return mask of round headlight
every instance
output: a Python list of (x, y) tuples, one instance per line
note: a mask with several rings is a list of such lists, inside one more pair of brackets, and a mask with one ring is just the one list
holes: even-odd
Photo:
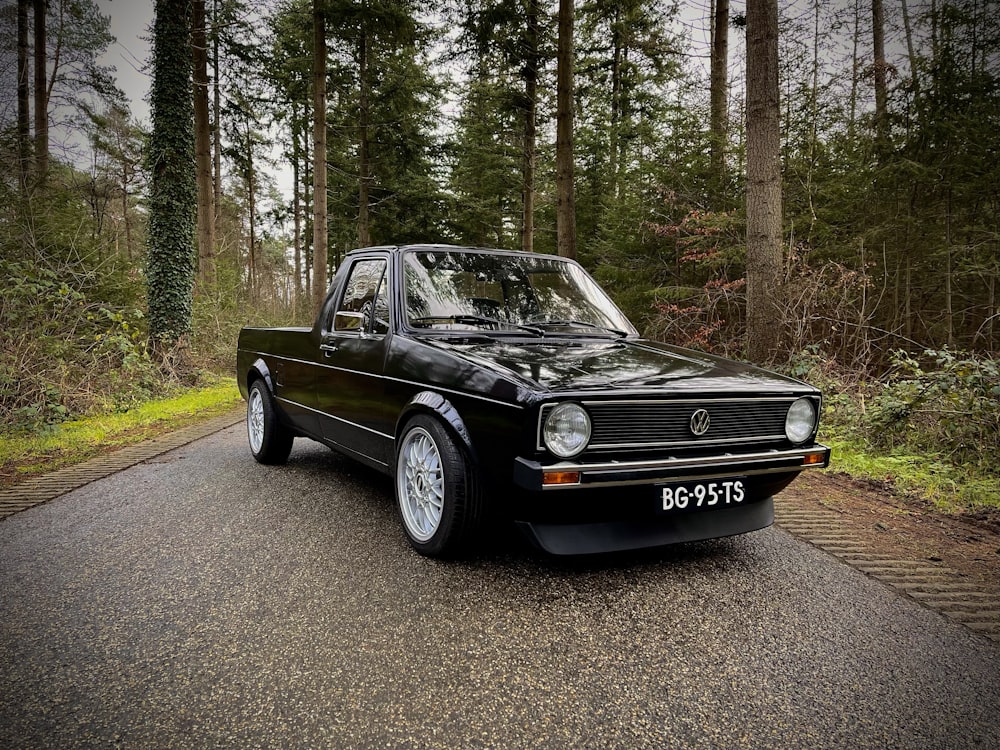
[(815, 407), (811, 399), (803, 397), (796, 400), (790, 407), (787, 413), (785, 427), (786, 436), (792, 443), (801, 443), (807, 440), (816, 428), (816, 414)]
[(543, 430), (543, 440), (549, 451), (561, 458), (570, 458), (580, 453), (586, 448), (591, 436), (591, 421), (586, 411), (579, 405), (572, 403), (562, 403), (551, 409), (544, 421)]

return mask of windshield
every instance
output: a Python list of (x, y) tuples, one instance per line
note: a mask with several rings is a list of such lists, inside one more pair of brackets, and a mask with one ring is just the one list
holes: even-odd
[(405, 254), (404, 273), (407, 326), (445, 330), (470, 330), (474, 329), (528, 331), (537, 335), (556, 330), (578, 333), (625, 336), (636, 333), (634, 328), (603, 291), (577, 264), (548, 256), (525, 256), (466, 251), (426, 250)]

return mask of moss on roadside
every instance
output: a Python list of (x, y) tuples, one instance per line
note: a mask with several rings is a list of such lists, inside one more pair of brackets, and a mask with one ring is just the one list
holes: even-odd
[(832, 448), (831, 466), (827, 471), (844, 473), (852, 477), (884, 483), (891, 488), (929, 502), (938, 510), (948, 513), (977, 512), (985, 509), (1000, 510), (1000, 481), (994, 476), (985, 476), (971, 467), (958, 467), (938, 456), (918, 454), (899, 449), (884, 452), (874, 451), (858, 438), (823, 430), (819, 439)]
[(54, 425), (36, 433), (0, 436), (0, 485), (6, 485), (128, 445), (228, 412), (241, 406), (241, 398), (234, 378), (220, 378), (209, 385), (193, 389), (169, 398), (149, 401), (123, 411), (94, 415)]

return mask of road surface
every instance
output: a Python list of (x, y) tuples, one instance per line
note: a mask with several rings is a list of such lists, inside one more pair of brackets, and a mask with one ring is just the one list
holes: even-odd
[(744, 536), (647, 554), (571, 560), (546, 557), (506, 537), (469, 561), (445, 563), (421, 558), (409, 549), (395, 516), (389, 481), (312, 443), (298, 440), (287, 467), (263, 467), (252, 461), (238, 425), (0, 521), (0, 748), (254, 748), (999, 748), (1000, 744), (1000, 645), (937, 614), (776, 527)]

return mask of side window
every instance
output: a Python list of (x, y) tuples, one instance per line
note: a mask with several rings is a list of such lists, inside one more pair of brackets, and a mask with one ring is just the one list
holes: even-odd
[(352, 268), (342, 297), (328, 328), (337, 332), (361, 331), (383, 333), (388, 332), (388, 297), (384, 287), (383, 279), (386, 266), (385, 260), (359, 260)]

